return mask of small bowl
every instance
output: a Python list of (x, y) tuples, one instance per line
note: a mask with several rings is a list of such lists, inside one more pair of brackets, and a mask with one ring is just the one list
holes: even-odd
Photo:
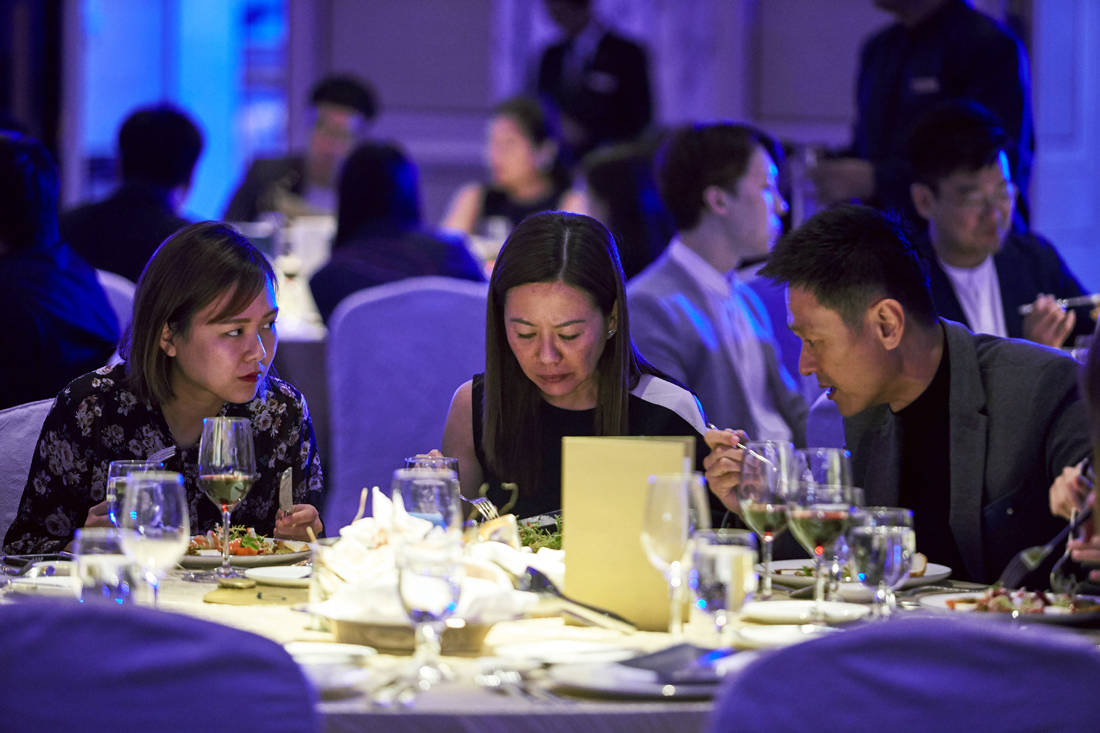
[[(392, 654), (412, 654), (415, 644), (414, 628), (408, 625), (365, 622), (327, 617), (328, 624), (337, 641), (373, 647), (381, 652)], [(493, 624), (463, 622), (451, 620), (441, 636), (441, 654), (452, 656), (476, 656), (480, 654), (486, 637)]]

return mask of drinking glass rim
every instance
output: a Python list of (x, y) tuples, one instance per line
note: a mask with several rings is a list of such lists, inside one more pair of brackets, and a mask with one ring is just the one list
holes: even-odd
[(212, 416), (203, 418), (203, 424), (209, 423), (251, 423), (251, 419), (246, 417), (232, 416)]
[(182, 474), (178, 472), (154, 469), (156, 470), (137, 470), (126, 474), (127, 478), (138, 476), (140, 480), (152, 482), (157, 481), (171, 481), (183, 485), (184, 483), (184, 478)]
[(451, 469), (433, 468), (400, 468), (394, 470), (393, 477), (394, 481), (412, 480), (417, 479), (442, 480), (457, 480), (457, 472)]

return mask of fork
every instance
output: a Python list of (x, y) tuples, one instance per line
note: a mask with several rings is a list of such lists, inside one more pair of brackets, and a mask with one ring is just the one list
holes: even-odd
[(998, 582), (1006, 588), (1016, 588), (1029, 573), (1033, 571), (1052, 553), (1054, 549), (1077, 531), (1092, 516), (1093, 506), (1088, 506), (1076, 515), (1074, 519), (1050, 541), (1044, 545), (1025, 548), (1015, 555), (1001, 573)]
[(469, 498), (460, 494), (462, 500), (472, 505), (484, 521), (489, 521), (499, 518), (499, 512), (496, 506), (487, 497), (479, 497)]

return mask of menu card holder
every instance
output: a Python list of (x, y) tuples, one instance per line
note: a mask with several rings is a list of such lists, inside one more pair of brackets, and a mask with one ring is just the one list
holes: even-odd
[(564, 591), (575, 599), (613, 611), (627, 618), (644, 630), (667, 631), (669, 620), (668, 586), (663, 576), (647, 559), (640, 540), (645, 510), (647, 480), (651, 474), (667, 474), (693, 470), (695, 442), (693, 437), (563, 437), (562, 480), (563, 543), (566, 567)]

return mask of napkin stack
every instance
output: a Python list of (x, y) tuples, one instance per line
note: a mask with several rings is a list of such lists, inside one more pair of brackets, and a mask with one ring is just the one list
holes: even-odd
[[(407, 514), (398, 495), (393, 502), (376, 487), (372, 491), (372, 516), (361, 518), (340, 530), (340, 539), (331, 546), (314, 546), (317, 581), (327, 584), (322, 595), (328, 599), (312, 607), (315, 612), (328, 618), (386, 624), (405, 624), (410, 623), (398, 596), (394, 546), (400, 542), (421, 540), (434, 528), (432, 522)], [(464, 568), (459, 604), (454, 616), (470, 623), (487, 623), (520, 616), (537, 602), (533, 594), (515, 590), (506, 572), (488, 557), (472, 552), (463, 561)], [(488, 542), (481, 545), (498, 545), (513, 553), (517, 552), (500, 543)]]

